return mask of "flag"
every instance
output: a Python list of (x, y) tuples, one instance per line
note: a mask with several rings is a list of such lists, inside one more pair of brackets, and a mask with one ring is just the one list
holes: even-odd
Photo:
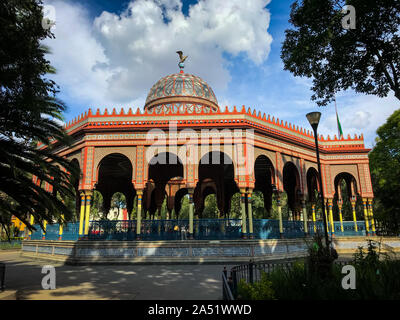
[(335, 100), (335, 104), (336, 116), (337, 120), (338, 132), (338, 136), (340, 140), (343, 136), (343, 133), (342, 128), (340, 123), (338, 114), (337, 110), (336, 101), (336, 97)]

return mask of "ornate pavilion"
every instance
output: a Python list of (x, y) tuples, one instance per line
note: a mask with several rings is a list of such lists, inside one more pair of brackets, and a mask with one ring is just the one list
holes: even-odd
[[(67, 148), (60, 146), (56, 152), (78, 165), (81, 171), (80, 180), (76, 181), (78, 222), (65, 226), (47, 224), (45, 231), (38, 230), (31, 235), (31, 239), (62, 240), (76, 240), (79, 232), (79, 238), (102, 239), (100, 235), (107, 235), (105, 239), (146, 240), (149, 233), (158, 233), (161, 239), (169, 239), (163, 231), (187, 230), (187, 239), (286, 238), (295, 228), (303, 235), (312, 234), (318, 224), (316, 212), (316, 193), (319, 189), (315, 145), (313, 132), (245, 107), (229, 109), (220, 106), (212, 89), (204, 80), (194, 75), (185, 73), (181, 64), (180, 72), (163, 77), (154, 84), (148, 94), (143, 110), (106, 110), (102, 112), (89, 110), (66, 125), (66, 130), (73, 139), (73, 145)], [(333, 235), (358, 235), (373, 234), (375, 230), (372, 208), (373, 194), (369, 169), (368, 153), (362, 135), (345, 138), (318, 136), (323, 186), (329, 232)], [(137, 219), (114, 223), (112, 232), (110, 228), (110, 222), (90, 221), (90, 208), (94, 190), (99, 191), (103, 197), (104, 211), (109, 212), (112, 194), (119, 192), (126, 196), (128, 213), (133, 210), (135, 196), (137, 200)], [(263, 194), (265, 209), (271, 210), (273, 194), (277, 201), (279, 220), (254, 221), (251, 207), (252, 193), (257, 190)], [(168, 212), (179, 214), (181, 201), (185, 195), (189, 200), (189, 219), (157, 220), (157, 214), (166, 196)], [(221, 215), (217, 222), (203, 219), (204, 199), (208, 194), (215, 194), (219, 211)], [(341, 209), (343, 200), (340, 184), (345, 181), (353, 212), (353, 221), (343, 221)], [(241, 219), (229, 219), (231, 198), (238, 191), (241, 195)], [(279, 198), (282, 192), (286, 192), (291, 215), (289, 221), (283, 220)], [(356, 197), (362, 198), (364, 221), (358, 222), (356, 216)], [(334, 221), (332, 208), (337, 201), (340, 221)], [(213, 230), (205, 237), (201, 230), (212, 225)], [(151, 221), (144, 219), (143, 212), (150, 212)], [(311, 212), (306, 210), (306, 203), (311, 203)]]

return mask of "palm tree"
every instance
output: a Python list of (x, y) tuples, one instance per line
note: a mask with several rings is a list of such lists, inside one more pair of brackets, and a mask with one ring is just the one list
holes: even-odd
[[(64, 204), (66, 199), (73, 196), (73, 187), (70, 182), (70, 174), (76, 175), (77, 171), (67, 160), (54, 154), (55, 147), (68, 144), (70, 140), (62, 125), (62, 114), (66, 107), (56, 96), (58, 88), (55, 82), (45, 77), (55, 71), (44, 57), (50, 50), (40, 43), (46, 38), (54, 37), (50, 30), (42, 27), (43, 18), (41, 0), (9, 0), (0, 2), (0, 17), (2, 28), (0, 35), (0, 196), (0, 224), (6, 226), (11, 215), (16, 216), (32, 230), (28, 215), (33, 215), (35, 222), (43, 226), (43, 221), (64, 221), (72, 217), (72, 212)], [(49, 184), (51, 192), (43, 190), (44, 183)], [(33, 181), (32, 176), (38, 177), (40, 184)]]

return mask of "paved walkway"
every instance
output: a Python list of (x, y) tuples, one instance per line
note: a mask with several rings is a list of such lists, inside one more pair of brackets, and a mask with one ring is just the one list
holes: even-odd
[[(38, 299), (43, 300), (64, 299), (82, 300), (101, 299), (132, 299), (145, 300), (150, 299), (161, 300), (168, 299), (172, 300), (201, 299), (222, 300), (221, 277), (222, 265), (108, 265), (86, 266), (71, 266), (53, 262), (45, 262), (22, 257), (19, 252), (0, 251), (0, 262), (6, 262), (6, 273), (5, 282), (6, 290), (17, 290), (17, 299)], [(56, 290), (42, 290), (41, 285), (42, 278), (46, 275), (41, 272), (43, 265), (53, 265), (56, 269)]]

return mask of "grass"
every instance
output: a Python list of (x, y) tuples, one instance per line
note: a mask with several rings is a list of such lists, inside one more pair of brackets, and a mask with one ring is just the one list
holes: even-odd
[(0, 250), (10, 250), (21, 249), (21, 241), (19, 240), (11, 240), (10, 242), (8, 241), (0, 241)]

